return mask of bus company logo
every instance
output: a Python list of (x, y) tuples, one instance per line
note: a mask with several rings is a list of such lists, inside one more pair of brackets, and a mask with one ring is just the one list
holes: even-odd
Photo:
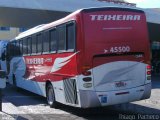
[(26, 59), (26, 64), (44, 64), (44, 59), (42, 58), (28, 58), (30, 59)]
[(110, 21), (108, 20), (121, 21), (121, 20), (128, 21), (137, 21), (135, 20), (139, 21), (141, 18), (141, 16), (139, 15), (90, 15), (92, 21), (108, 21), (106, 20)]
[(125, 82), (119, 81), (121, 82), (116, 82), (115, 85), (117, 87), (125, 87), (127, 84)]

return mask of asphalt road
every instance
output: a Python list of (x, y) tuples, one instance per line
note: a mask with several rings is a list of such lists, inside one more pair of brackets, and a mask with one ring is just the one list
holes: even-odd
[(9, 120), (15, 119), (20, 120), (62, 120), (60, 119), (67, 120), (104, 120), (109, 119), (107, 120), (117, 119), (121, 120), (126, 118), (128, 120), (132, 118), (133, 119), (143, 119), (141, 118), (145, 116), (141, 116), (142, 114), (149, 115), (155, 115), (152, 117), (156, 117), (156, 119), (160, 119), (160, 101), (159, 103), (160, 97), (160, 81), (159, 77), (155, 77), (153, 83), (152, 81), (153, 86), (151, 99), (139, 101), (131, 103), (124, 104), (100, 108), (82, 109), (68, 106), (60, 104), (59, 105), (57, 109), (51, 108), (46, 104), (46, 99), (42, 97), (24, 90), (20, 89), (17, 91), (15, 87), (8, 85), (8, 86), (3, 92), (3, 104), (2, 109), (4, 110), (0, 113), (1, 117), (0, 119)]

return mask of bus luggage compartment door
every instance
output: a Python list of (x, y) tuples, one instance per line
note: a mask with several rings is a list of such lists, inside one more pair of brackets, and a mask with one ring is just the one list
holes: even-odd
[[(98, 91), (106, 91), (119, 90), (131, 88), (136, 87), (142, 85), (144, 85), (145, 81), (145, 78), (146, 66), (144, 63), (136, 61), (133, 61), (125, 59), (125, 57), (127, 58), (127, 56), (106, 56), (108, 57), (95, 57), (93, 60), (93, 65), (94, 67), (92, 73), (93, 71), (93, 75), (95, 90)], [(123, 60), (121, 59), (122, 57), (123, 59)]]

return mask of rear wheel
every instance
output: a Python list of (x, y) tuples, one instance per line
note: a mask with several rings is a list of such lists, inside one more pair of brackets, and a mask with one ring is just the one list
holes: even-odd
[(51, 108), (56, 108), (55, 94), (54, 91), (52, 84), (49, 83), (47, 86), (46, 93), (47, 98), (47, 102)]

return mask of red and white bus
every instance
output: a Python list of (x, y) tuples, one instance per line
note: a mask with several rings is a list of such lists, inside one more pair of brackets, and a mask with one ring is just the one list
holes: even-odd
[(145, 99), (149, 98), (151, 93), (151, 78), (150, 55), (150, 48), (145, 14), (143, 11), (129, 8), (106, 7), (102, 8), (92, 8), (79, 10), (57, 21), (35, 27), (19, 35), (7, 45), (7, 59), (10, 64), (8, 68), (8, 73), (9, 82), (19, 87), (43, 96), (47, 98), (48, 103), (51, 107), (55, 107), (56, 102), (62, 103), (68, 105), (85, 108), (101, 106), (105, 106), (129, 102)]

